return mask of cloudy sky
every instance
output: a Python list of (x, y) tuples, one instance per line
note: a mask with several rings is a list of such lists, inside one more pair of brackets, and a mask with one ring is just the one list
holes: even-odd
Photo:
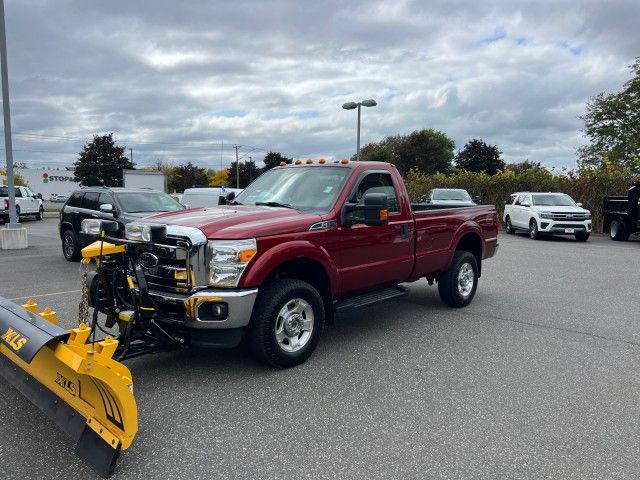
[(159, 159), (177, 164), (186, 160), (215, 169), (232, 160), (236, 143), (242, 157), (259, 161), (270, 149), (297, 158), (343, 158), (355, 152), (356, 113), (341, 109), (343, 102), (374, 98), (379, 106), (362, 110), (362, 143), (423, 128), (443, 130), (461, 147), (472, 137), (498, 145), (507, 161), (537, 160), (548, 166), (575, 166), (575, 148), (583, 143), (579, 118), (588, 99), (601, 91), (618, 91), (629, 77), (628, 65), (640, 54), (640, 1), (602, 1), (412, 1), (266, 1), (178, 1), (174, 0), (128, 1), (5, 0), (15, 160), (36, 166), (70, 166), (81, 146), (96, 133), (113, 132), (119, 143), (133, 149), (134, 162), (143, 165)]

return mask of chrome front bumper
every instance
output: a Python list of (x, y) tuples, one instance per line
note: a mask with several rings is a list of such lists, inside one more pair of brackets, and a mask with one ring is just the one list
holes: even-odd
[[(150, 290), (149, 295), (161, 306), (166, 303), (171, 304), (171, 310), (180, 310), (180, 306), (184, 312), (184, 327), (192, 329), (228, 329), (245, 327), (249, 323), (259, 289), (252, 289), (233, 290), (215, 289), (207, 289), (199, 291), (191, 295), (183, 295), (171, 293), (160, 292), (156, 290)], [(228, 317), (220, 320), (202, 320), (199, 316), (200, 307), (206, 303), (227, 303)]]

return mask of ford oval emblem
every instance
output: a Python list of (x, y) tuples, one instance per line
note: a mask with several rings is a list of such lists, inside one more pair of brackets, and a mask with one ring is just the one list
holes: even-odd
[(145, 268), (154, 268), (158, 266), (159, 260), (157, 256), (149, 252), (143, 252), (139, 257), (139, 261), (141, 265)]

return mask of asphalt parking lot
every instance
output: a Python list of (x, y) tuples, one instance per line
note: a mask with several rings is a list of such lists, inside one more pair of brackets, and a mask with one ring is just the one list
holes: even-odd
[[(640, 470), (640, 314), (638, 290), (640, 283), (640, 241), (617, 243), (598, 235), (583, 244), (565, 238), (531, 241), (525, 236), (501, 235), (498, 255), (485, 263), (476, 298), (467, 309), (451, 310), (440, 302), (436, 288), (421, 282), (412, 285), (410, 296), (358, 312), (327, 327), (317, 351), (304, 366), (276, 372), (253, 361), (242, 350), (178, 352), (140, 358), (128, 362), (133, 374), (141, 427), (133, 447), (122, 455), (114, 479), (236, 478), (546, 478), (569, 479), (637, 478)], [(22, 396), (0, 379), (0, 478), (94, 478), (90, 470), (77, 458), (65, 436)], [(40, 222), (26, 221), (31, 247), (24, 251), (0, 251), (0, 296), (21, 300), (29, 296), (57, 310), (63, 326), (74, 324), (79, 298), (78, 264), (67, 263), (61, 255), (55, 218)]]

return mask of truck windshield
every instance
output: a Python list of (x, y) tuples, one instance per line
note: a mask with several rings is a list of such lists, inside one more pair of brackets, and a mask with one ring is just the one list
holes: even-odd
[(125, 212), (129, 213), (160, 212), (175, 211), (185, 208), (166, 193), (142, 192), (128, 192), (126, 193), (118, 193), (117, 196), (119, 202)]
[(577, 204), (568, 195), (564, 194), (544, 194), (542, 195), (532, 195), (532, 201), (533, 205), (542, 206), (574, 206)]
[(327, 167), (307, 167), (273, 168), (259, 177), (235, 198), (235, 203), (246, 205), (252, 205), (268, 203), (285, 205), (303, 211), (325, 212), (330, 210), (334, 204), (346, 180), (351, 172), (350, 168), (325, 166)]
[(471, 201), (471, 197), (466, 190), (451, 189), (453, 190), (434, 190), (433, 195), (433, 199), (438, 200), (446, 200), (467, 201)]

